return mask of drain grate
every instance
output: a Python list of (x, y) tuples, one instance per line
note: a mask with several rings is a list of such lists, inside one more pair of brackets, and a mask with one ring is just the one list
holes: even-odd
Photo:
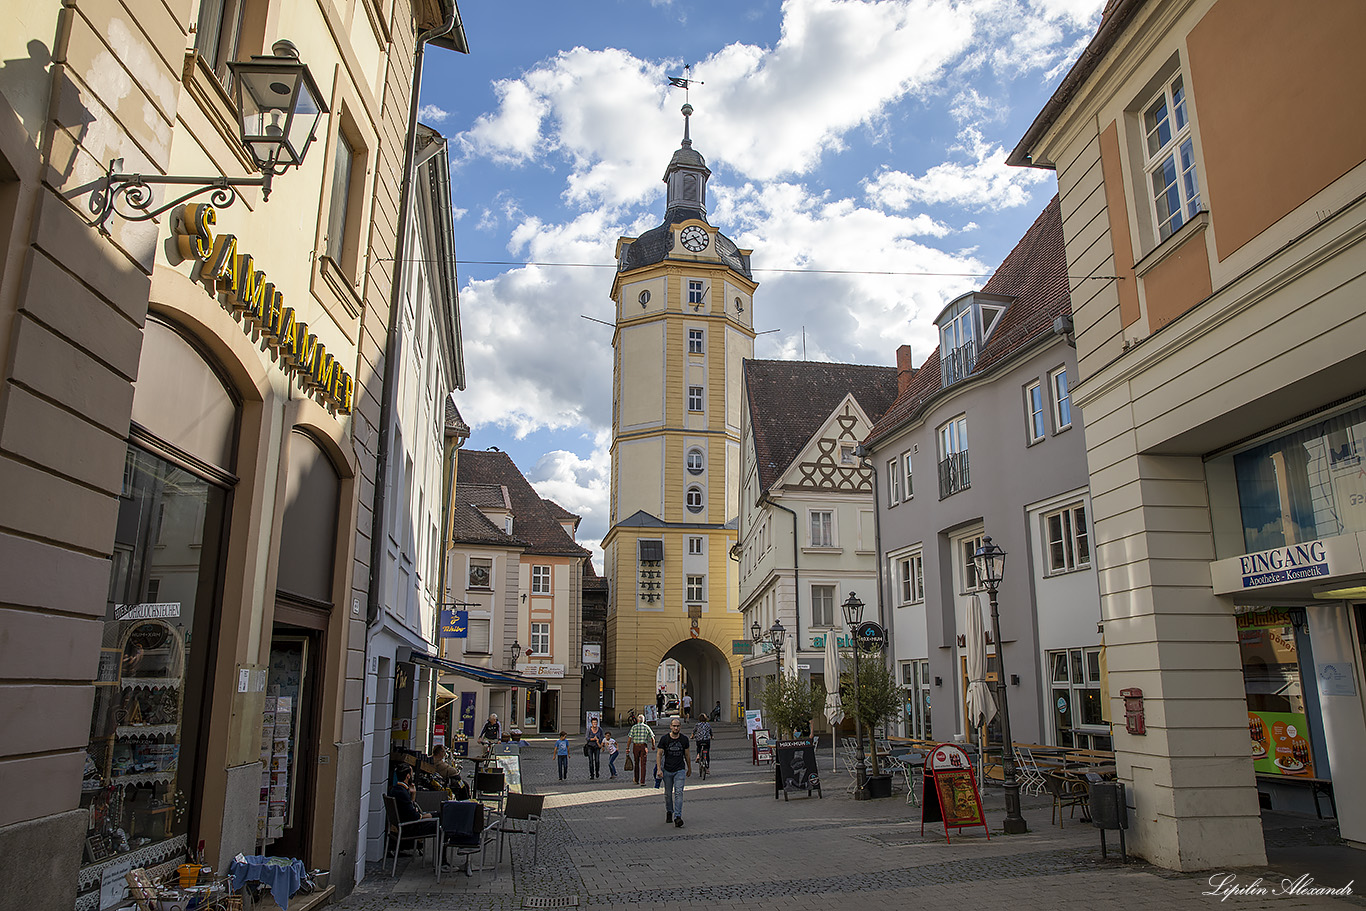
[(571, 896), (528, 896), (523, 898), (522, 909), (541, 909), (575, 907), (579, 906), (579, 898), (576, 894)]

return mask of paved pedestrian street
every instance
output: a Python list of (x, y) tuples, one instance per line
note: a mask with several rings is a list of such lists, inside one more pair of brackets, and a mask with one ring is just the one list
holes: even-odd
[[(1116, 833), (1109, 833), (1110, 858), (1102, 861), (1097, 830), (1074, 819), (1050, 826), (1050, 800), (1025, 796), (1023, 809), (1032, 831), (1012, 838), (999, 833), (1004, 804), (997, 788), (984, 795), (991, 840), (978, 829), (945, 840), (942, 827), (927, 826), (921, 835), (920, 812), (899, 790), (891, 800), (853, 801), (845, 773), (828, 773), (829, 752), (820, 758), (827, 785), (823, 798), (773, 799), (772, 766), (752, 766), (740, 726), (719, 726), (713, 749), (713, 775), (702, 783), (694, 773), (685, 790), (683, 829), (666, 823), (661, 790), (636, 786), (621, 768), (617, 779), (588, 780), (583, 755), (572, 755), (569, 781), (556, 782), (552, 741), (531, 740), (521, 750), (524, 787), (549, 798), (535, 865), (530, 840), (518, 840), (493, 877), (493, 851), (483, 874), (446, 873), (438, 886), (429, 858), (401, 859), (397, 878), (373, 864), (365, 881), (339, 905), (345, 911), (401, 911), (440, 908), (501, 909), (644, 905), (667, 909), (859, 909), (949, 907), (974, 909), (1167, 909), (1179, 907), (1366, 908), (1366, 884), (1359, 853), (1341, 844), (1334, 827), (1301, 817), (1267, 817), (1269, 867), (1223, 871), (1225, 890), (1248, 888), (1248, 894), (1211, 895), (1210, 874), (1178, 874), (1136, 861), (1120, 863)], [(1273, 894), (1287, 876), (1293, 880), (1307, 872), (1316, 886), (1342, 887), (1355, 878), (1350, 897)]]

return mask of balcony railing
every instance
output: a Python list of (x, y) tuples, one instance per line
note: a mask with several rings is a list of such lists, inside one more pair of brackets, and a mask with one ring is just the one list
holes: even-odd
[(941, 500), (970, 486), (969, 454), (966, 449), (960, 452), (951, 454), (938, 463), (939, 495)]
[(977, 355), (976, 346), (973, 341), (968, 341), (958, 347), (950, 350), (946, 353), (941, 351), (940, 361), (942, 386), (947, 387), (970, 376), (974, 369)]

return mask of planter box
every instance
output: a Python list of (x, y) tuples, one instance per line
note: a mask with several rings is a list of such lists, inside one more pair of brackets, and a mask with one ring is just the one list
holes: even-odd
[(861, 792), (855, 791), (855, 799), (875, 799), (890, 798), (892, 794), (892, 777), (889, 773), (881, 775), (871, 775), (867, 776), (865, 788)]

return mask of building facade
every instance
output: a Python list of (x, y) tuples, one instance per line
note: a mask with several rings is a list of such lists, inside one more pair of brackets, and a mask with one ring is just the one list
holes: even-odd
[(1073, 402), (1084, 409), (1112, 713), (1124, 719), (1123, 692), (1144, 722), (1114, 729), (1119, 773), (1128, 786), (1133, 850), (1155, 863), (1183, 870), (1264, 862), (1259, 808), (1311, 810), (1318, 792), (1331, 787), (1344, 839), (1366, 845), (1366, 787), (1353, 771), (1366, 748), (1363, 708), (1363, 563), (1360, 471), (1366, 325), (1361, 305), (1366, 269), (1366, 139), (1359, 119), (1340, 116), (1357, 105), (1366, 81), (1355, 59), (1366, 10), (1355, 2), (1316, 3), (1311, 17), (1275, 2), (1111, 2), (1095, 38), (1010, 156), (1011, 163), (1056, 169), (1072, 280), (1079, 375)]
[[(855, 448), (897, 397), (898, 370), (888, 367), (793, 361), (745, 360), (741, 437), (739, 540), (735, 548), (739, 566), (742, 630), (765, 633), (779, 621), (794, 644), (788, 655), (780, 654), (768, 640), (753, 643), (755, 654), (743, 659), (743, 700), (748, 707), (758, 707), (767, 681), (777, 677), (779, 661), (796, 663), (797, 673), (823, 687), (825, 636), (849, 637), (840, 606), (852, 591), (869, 598), (877, 587), (877, 538), (871, 474), (855, 455)], [(817, 718), (817, 730), (826, 724)]]
[[(895, 671), (907, 694), (903, 729), (912, 737), (1000, 741), (999, 719), (984, 731), (972, 729), (966, 712), (969, 611), (979, 610), (987, 639), (987, 681), (994, 689), (999, 673), (998, 653), (1004, 659), (1014, 740), (1080, 748), (1110, 749), (1110, 727), (1102, 713), (1100, 610), (1090, 533), (1088, 479), (1081, 414), (1070, 402), (1069, 380), (1076, 372), (1075, 353), (1065, 332), (1054, 332), (1055, 320), (1067, 320), (1070, 309), (1059, 204), (1055, 197), (982, 289), (953, 299), (936, 318), (941, 343), (912, 376), (893, 407), (868, 436), (867, 446), (878, 475), (879, 522), (885, 563), (880, 599), (892, 634)], [(999, 598), (1002, 644), (992, 640), (988, 600), (972, 560), (986, 535), (1009, 554)], [(910, 353), (904, 346), (897, 358), (909, 367)]]
[(616, 713), (654, 703), (658, 665), (667, 657), (680, 662), (696, 705), (734, 705), (739, 657), (733, 653), (734, 642), (741, 638), (736, 567), (727, 554), (737, 540), (741, 363), (753, 354), (753, 294), (757, 286), (750, 273), (749, 255), (706, 221), (708, 166), (692, 145), (687, 124), (693, 108), (685, 104), (684, 140), (666, 168), (667, 201), (664, 222), (637, 238), (622, 238), (617, 245), (618, 270), (611, 292), (615, 308), (610, 530), (604, 539), (605, 572), (610, 588), (607, 628), (607, 683)]
[[(219, 869), (237, 852), (286, 854), (334, 871), (338, 890), (349, 889), (357, 806), (348, 781), (361, 756), (360, 678), (364, 637), (367, 555), (356, 543), (373, 466), (372, 404), (380, 394), (371, 354), (384, 348), (394, 216), (418, 32), (447, 24), (447, 46), (464, 49), (453, 4), (397, 4), (370, 25), (342, 21), (335, 7), (263, 0), (255, 3), (10, 3), (0, 15), (6, 65), (0, 78), (1, 357), (0, 436), (0, 604), (8, 715), (0, 758), (0, 785), (12, 796), (0, 814), (1, 886), (8, 900), (29, 908), (101, 908), (101, 885), (137, 865), (163, 875), (197, 848)], [(147, 212), (104, 186), (113, 161), (130, 173), (241, 179), (257, 174), (257, 160), (240, 136), (232, 63), (294, 52), (309, 71), (320, 113), (300, 164), (275, 177), (270, 197), (249, 186), (152, 213), (178, 197), (174, 187), (153, 187)]]
[(357, 784), (361, 806), (359, 843), (371, 848), (356, 853), (355, 876), (363, 879), (365, 859), (380, 860), (383, 855), (384, 808), (382, 798), (390, 786), (390, 753), (394, 746), (424, 751), (429, 750), (436, 671), (430, 667), (399, 660), (404, 649), (428, 654), (436, 650), (438, 607), (440, 601), (447, 462), (459, 449), (447, 446), (448, 409), (452, 391), (464, 387), (449, 173), (451, 164), (445, 140), (439, 132), (418, 123), (415, 132), (415, 150), (405, 248), (412, 252), (398, 272), (400, 308), (392, 347), (399, 361), (390, 401), (392, 416), (384, 514), (381, 518), (383, 558), (376, 570), (381, 601), (367, 630), (365, 696), (363, 715), (364, 758)]
[[(515, 562), (508, 558), (502, 570), (507, 573), (504, 591), (516, 592), (518, 598), (510, 615), (504, 610), (500, 624), (496, 600), (490, 596), (488, 616), (492, 629), (488, 641), (488, 664), (513, 672), (507, 686), (491, 685), (474, 698), (499, 715), (505, 729), (515, 726), (528, 736), (584, 730), (582, 695), (583, 573), (589, 552), (573, 540), (579, 518), (538, 494), (505, 452), (491, 451), (462, 451), (458, 470), (457, 495), (472, 502), (488, 522), (526, 545)], [(483, 564), (475, 564), (471, 555), (470, 582), (482, 577)], [(458, 688), (453, 682), (447, 685), (455, 692), (478, 691)], [(488, 567), (493, 574), (501, 570), (496, 561)], [(471, 613), (471, 623), (480, 615)]]

